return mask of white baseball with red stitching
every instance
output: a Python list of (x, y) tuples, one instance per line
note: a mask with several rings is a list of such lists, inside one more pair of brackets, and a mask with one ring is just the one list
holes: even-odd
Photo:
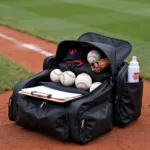
[(95, 82), (90, 86), (90, 90), (89, 91), (91, 92), (96, 89), (96, 88), (102, 84), (101, 82)]
[(76, 88), (84, 90), (88, 90), (90, 87), (92, 83), (92, 79), (89, 75), (85, 73), (82, 73), (78, 75), (75, 81)]
[(101, 57), (101, 56), (99, 52), (95, 50), (91, 50), (88, 54), (87, 56), (87, 60), (90, 64), (95, 61), (99, 60)]
[(67, 86), (71, 86), (75, 83), (76, 75), (71, 71), (67, 71), (63, 72), (63, 73), (60, 77), (60, 81), (62, 85)]
[(51, 71), (50, 76), (51, 81), (54, 82), (60, 82), (60, 77), (63, 72), (59, 69), (53, 69), (55, 70)]

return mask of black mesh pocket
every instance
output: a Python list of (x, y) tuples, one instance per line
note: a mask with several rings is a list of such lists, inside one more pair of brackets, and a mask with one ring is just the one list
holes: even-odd
[(129, 83), (125, 82), (121, 87), (118, 99), (116, 103), (115, 102), (114, 117), (114, 121), (116, 125), (121, 126), (126, 126), (124, 125), (128, 124), (134, 120), (135, 120), (140, 117), (141, 113), (142, 102), (143, 90), (143, 81), (141, 77), (140, 80), (138, 83)]

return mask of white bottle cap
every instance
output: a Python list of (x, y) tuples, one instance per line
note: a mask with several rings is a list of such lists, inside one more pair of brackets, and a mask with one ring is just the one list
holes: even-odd
[(137, 58), (138, 57), (134, 56), (132, 57), (132, 61), (130, 61), (130, 65), (133, 66), (138, 66)]

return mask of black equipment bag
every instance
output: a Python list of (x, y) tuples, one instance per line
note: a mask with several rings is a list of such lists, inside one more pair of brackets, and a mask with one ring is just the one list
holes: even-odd
[[(113, 129), (113, 124), (119, 125), (125, 125), (131, 122), (139, 117), (141, 113), (143, 82), (141, 78), (139, 83), (135, 83), (131, 84), (126, 82), (126, 78), (119, 74), (123, 73), (127, 74), (127, 69), (125, 69), (126, 63), (124, 63), (125, 58), (128, 56), (131, 50), (131, 46), (129, 42), (104, 36), (94, 33), (85, 33), (77, 40), (68, 40), (60, 42), (57, 49), (55, 56), (46, 57), (43, 63), (43, 71), (27, 79), (16, 84), (13, 93), (10, 98), (9, 103), (8, 115), (10, 120), (15, 122), (23, 127), (31, 129), (42, 132), (49, 135), (61, 140), (70, 140), (82, 144), (86, 143), (108, 132)], [(93, 81), (103, 81), (101, 85), (92, 92), (78, 90), (74, 87), (62, 87), (61, 85), (50, 82), (49, 74), (53, 69), (58, 68), (62, 69), (63, 71), (68, 70), (63, 63), (63, 59), (67, 53), (67, 49), (73, 47), (82, 47), (87, 54), (91, 48), (99, 51), (105, 55), (109, 59), (110, 63), (110, 68), (108, 71), (99, 73), (92, 73), (87, 64), (86, 64), (81, 67), (73, 67), (72, 70), (76, 75), (83, 72), (88, 73), (92, 77)], [(80, 92), (85, 95), (83, 97), (64, 103), (58, 103), (28, 96), (19, 94), (18, 91), (24, 88), (40, 85), (41, 84), (45, 84), (48, 86), (64, 91)], [(122, 83), (120, 85), (119, 78), (121, 78)], [(118, 85), (121, 86), (118, 89)]]

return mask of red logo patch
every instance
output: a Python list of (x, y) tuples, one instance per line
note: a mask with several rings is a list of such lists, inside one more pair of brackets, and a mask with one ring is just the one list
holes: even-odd
[(74, 55), (76, 52), (76, 48), (74, 51), (73, 49), (68, 52), (72, 55)]

